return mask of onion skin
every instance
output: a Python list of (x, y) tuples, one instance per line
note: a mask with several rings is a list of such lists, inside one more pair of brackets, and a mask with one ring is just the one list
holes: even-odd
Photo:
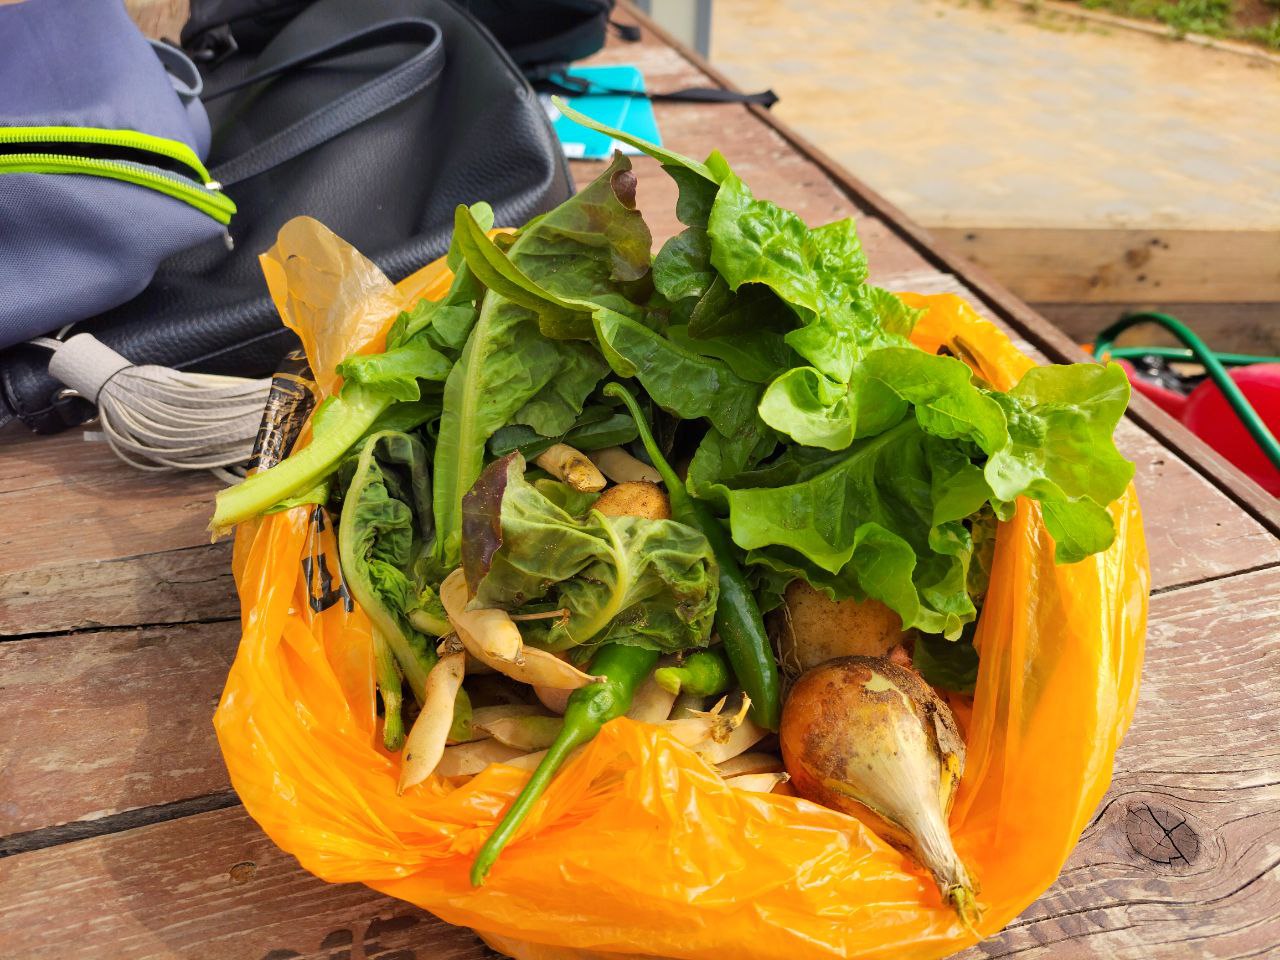
[(949, 708), (917, 674), (881, 657), (848, 656), (828, 661), (806, 672), (795, 684), (784, 707), (780, 732), (782, 755), (793, 788), (802, 797), (858, 818), (888, 842), (910, 853), (931, 872), (943, 896), (971, 930), (979, 914), (975, 899), (976, 887), (953, 847), (946, 821), (964, 765), (964, 746)]

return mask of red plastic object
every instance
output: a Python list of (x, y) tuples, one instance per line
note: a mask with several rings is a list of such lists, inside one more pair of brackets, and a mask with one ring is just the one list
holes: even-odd
[(1116, 361), (1124, 368), (1134, 390), (1149, 398), (1166, 412), (1177, 419), (1181, 420), (1188, 400), (1188, 395), (1164, 387), (1138, 374), (1132, 363), (1122, 358)]
[[(1195, 388), (1186, 399), (1180, 418), (1184, 424), (1273, 495), (1280, 496), (1280, 472), (1269, 460), (1244, 426), (1216, 385), (1207, 380)], [(1280, 364), (1258, 364), (1231, 370), (1230, 375), (1272, 432), (1280, 435)], [(1130, 369), (1133, 386), (1150, 395), (1141, 384), (1142, 378), (1133, 376)]]

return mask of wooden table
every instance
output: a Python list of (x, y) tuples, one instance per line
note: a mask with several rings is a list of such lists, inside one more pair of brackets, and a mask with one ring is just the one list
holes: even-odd
[[(237, 643), (238, 625), (227, 543), (209, 544), (205, 531), (216, 483), (204, 475), (138, 474), (77, 432), (39, 440), (10, 429), (0, 437), (0, 716), (0, 957), (240, 960), (401, 960), (489, 956), (472, 934), (361, 886), (326, 886), (276, 849), (247, 816), (229, 785), (209, 722)], [(965, 953), (965, 957), (1264, 957), (1280, 951), (1280, 516), (1273, 501), (1149, 404), (1137, 399), (1120, 432), (1121, 448), (1135, 461), (1154, 570), (1146, 672), (1136, 720), (1117, 758), (1112, 787), (1055, 886), (999, 936)], [(698, 157), (719, 146), (749, 183), (814, 223), (854, 214), (878, 282), (901, 288), (965, 291), (975, 305), (1045, 360), (1078, 359), (1076, 348), (1027, 307), (943, 250), (891, 206), (761, 111), (737, 106), (659, 105), (659, 121), (669, 146)], [(647, 25), (642, 44), (610, 47), (598, 60), (637, 63), (655, 91), (719, 81), (714, 72)], [(645, 211), (672, 211), (673, 188), (652, 162), (637, 161)], [(648, 214), (660, 240), (677, 229), (674, 217)], [(584, 183), (596, 167), (579, 163), (574, 174)]]

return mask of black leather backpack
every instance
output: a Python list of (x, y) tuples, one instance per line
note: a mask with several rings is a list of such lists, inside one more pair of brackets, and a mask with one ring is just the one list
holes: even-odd
[[(561, 149), (530, 85), (493, 35), (463, 7), (448, 0), (317, 0), (307, 3), (254, 0), (196, 3), (184, 38), (201, 69), (213, 138), (208, 167), (238, 207), (227, 236), (169, 258), (140, 296), (105, 314), (76, 325), (134, 362), (244, 376), (269, 375), (297, 340), (281, 325), (262, 279), (257, 256), (272, 244), (281, 225), (296, 215), (314, 216), (370, 257), (395, 281), (446, 251), (456, 204), (485, 200), (493, 204), (498, 225), (517, 225), (570, 197), (573, 185)], [(48, 351), (23, 345), (0, 356), (0, 424), (14, 415), (39, 432), (55, 432), (93, 416), (92, 405), (65, 394), (47, 371)]]

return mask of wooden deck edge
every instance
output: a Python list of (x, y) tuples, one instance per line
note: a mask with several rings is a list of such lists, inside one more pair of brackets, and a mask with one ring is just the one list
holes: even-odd
[[(929, 264), (945, 272), (959, 275), (996, 315), (1016, 329), (1037, 348), (1056, 361), (1073, 362), (1088, 359), (1080, 347), (996, 281), (982, 267), (967, 262), (954, 253), (939, 247), (929, 233), (901, 210), (763, 107), (752, 104), (746, 108), (777, 132), (786, 142), (811, 160), (861, 207), (878, 217)], [(1280, 537), (1280, 503), (1227, 460), (1144, 397), (1134, 395), (1127, 414), (1272, 533)], [(626, 0), (622, 0), (619, 7), (724, 89), (739, 90), (732, 80)]]
[(1003, 284), (1025, 301), (1060, 303), (1125, 302), (1260, 302), (1280, 300), (1280, 224), (1271, 229), (1217, 229), (1192, 226), (1070, 226), (986, 223), (978, 221), (973, 226), (930, 225), (930, 235), (960, 256), (997, 274)]

